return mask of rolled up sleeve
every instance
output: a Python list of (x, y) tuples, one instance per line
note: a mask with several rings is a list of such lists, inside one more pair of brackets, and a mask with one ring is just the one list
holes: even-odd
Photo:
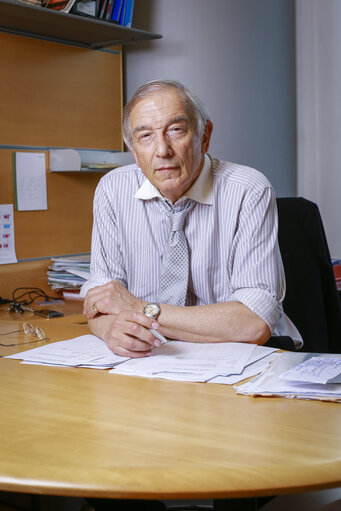
[(277, 239), (278, 225), (277, 209), (275, 195), (270, 185), (260, 192), (251, 193), (244, 203), (240, 213), (239, 223), (232, 248), (230, 263), (231, 267), (231, 282), (232, 292), (228, 300), (241, 302), (265, 321), (272, 333), (283, 313), (282, 304), (285, 293), (285, 276)]
[(122, 254), (120, 248), (119, 236), (113, 206), (103, 183), (100, 181), (95, 193), (93, 207), (93, 224), (91, 246), (90, 278), (83, 285), (80, 292), (80, 297), (85, 297), (88, 290), (94, 287), (105, 284), (113, 280), (118, 280), (125, 285), (126, 279)]

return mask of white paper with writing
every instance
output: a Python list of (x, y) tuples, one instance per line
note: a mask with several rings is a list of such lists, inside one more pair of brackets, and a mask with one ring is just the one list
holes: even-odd
[(14, 223), (13, 208), (13, 204), (0, 204), (0, 264), (16, 263), (17, 261), (15, 250)]
[(15, 152), (15, 180), (16, 202), (16, 207), (18, 211), (47, 210), (47, 196), (46, 173), (45, 153), (31, 152), (33, 153), (23, 152)]

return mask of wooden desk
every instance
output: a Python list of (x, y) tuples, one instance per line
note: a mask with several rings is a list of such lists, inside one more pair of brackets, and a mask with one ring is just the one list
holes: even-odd
[[(0, 362), (1, 441), (0, 472), (0, 490), (6, 491), (69, 496), (162, 499), (243, 497), (287, 493), (341, 486), (341, 408), (339, 404), (237, 396), (232, 387), (214, 384), (195, 384), (113, 375), (101, 370), (32, 366), (2, 358)], [(63, 326), (55, 320), (44, 321), (48, 335), (67, 338), (88, 331), (85, 325), (67, 324)], [(2, 356), (7, 348), (1, 348)]]
[[(47, 309), (59, 311), (63, 313), (65, 317), (53, 319), (56, 325), (75, 324), (87, 324), (86, 317), (82, 314), (83, 308), (83, 302), (78, 300), (70, 300), (70, 301), (58, 303), (53, 303), (46, 305), (38, 305), (36, 302), (29, 306), (38, 309)], [(7, 322), (12, 321), (21, 323), (27, 321), (33, 323), (42, 318), (30, 311), (26, 310), (22, 313), (14, 312), (7, 312), (8, 305), (5, 304), (0, 307), (0, 327), (3, 320)], [(49, 319), (45, 324), (47, 325), (51, 323), (51, 319)], [(63, 328), (59, 329), (59, 333), (62, 334)]]

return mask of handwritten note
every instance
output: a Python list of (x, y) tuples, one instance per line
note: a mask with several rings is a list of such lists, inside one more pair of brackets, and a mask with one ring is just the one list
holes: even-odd
[(312, 357), (288, 370), (280, 376), (283, 379), (289, 381), (309, 383), (324, 384), (332, 380), (341, 373), (341, 359), (333, 357), (324, 356), (320, 357)]
[(47, 210), (47, 196), (46, 173), (45, 153), (31, 152), (33, 153), (21, 152), (16, 152), (14, 160), (15, 189), (16, 205), (16, 209), (20, 211)]

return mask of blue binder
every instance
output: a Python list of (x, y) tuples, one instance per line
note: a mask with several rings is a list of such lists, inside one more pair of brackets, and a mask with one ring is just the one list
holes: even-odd
[(134, 4), (134, 0), (127, 0), (125, 15), (124, 20), (124, 26), (131, 27), (132, 27), (132, 23)]
[(127, 0), (123, 0), (121, 10), (119, 21), (119, 24), (122, 25), (124, 24), (125, 13), (126, 9)]
[(119, 22), (121, 11), (123, 3), (123, 0), (115, 0), (114, 6), (113, 6), (111, 19), (115, 22)]

